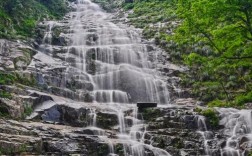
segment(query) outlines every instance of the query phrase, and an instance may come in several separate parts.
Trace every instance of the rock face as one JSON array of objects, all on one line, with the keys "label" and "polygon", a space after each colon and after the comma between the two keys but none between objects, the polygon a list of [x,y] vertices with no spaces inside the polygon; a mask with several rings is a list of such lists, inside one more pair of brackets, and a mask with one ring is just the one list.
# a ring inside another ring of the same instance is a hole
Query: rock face
[{"label": "rock face", "polygon": [[[60,21],[45,21],[40,23],[36,31],[37,37],[33,45],[36,50],[19,41],[15,42],[0,39],[0,70],[22,73],[24,77],[35,77],[37,85],[30,87],[21,84],[7,85],[1,85],[0,89],[11,93],[11,98],[0,98],[0,154],[13,155],[30,155],[34,154],[51,155],[68,155],[99,156],[112,155],[125,156],[129,155],[140,156],[167,156],[171,155],[178,156],[209,155],[216,156],[243,155],[248,155],[252,148],[251,139],[252,128],[251,123],[251,111],[231,109],[216,109],[221,122],[216,128],[211,126],[211,116],[207,118],[199,114],[197,110],[200,103],[190,97],[189,93],[180,89],[178,75],[188,69],[169,62],[169,55],[155,46],[152,42],[141,39],[141,31],[123,24],[112,14],[105,13],[99,6],[88,0],[79,0],[71,4],[73,11],[68,14]],[[139,111],[136,105],[137,102],[145,102],[159,104],[157,108],[146,108]],[[18,121],[7,119],[7,115],[13,119],[19,118]]]},{"label": "rock face", "polygon": [[[148,124],[148,137],[152,139],[152,144],[160,148],[166,149],[171,155],[205,155],[204,146],[204,139],[201,134],[200,131],[202,127],[199,123],[199,115],[193,112],[193,107],[184,106],[182,107],[174,106],[169,108],[150,108],[145,110],[142,114],[144,119],[146,119]],[[208,121],[203,121],[206,122]]]},{"label": "rock face", "polygon": [[0,70],[2,67],[2,71],[4,69],[8,71],[21,70],[25,70],[30,63],[33,55],[35,55],[36,51],[31,48],[31,46],[27,46],[26,44],[19,41],[18,42],[14,42],[3,39],[1,39],[0,42]]}]

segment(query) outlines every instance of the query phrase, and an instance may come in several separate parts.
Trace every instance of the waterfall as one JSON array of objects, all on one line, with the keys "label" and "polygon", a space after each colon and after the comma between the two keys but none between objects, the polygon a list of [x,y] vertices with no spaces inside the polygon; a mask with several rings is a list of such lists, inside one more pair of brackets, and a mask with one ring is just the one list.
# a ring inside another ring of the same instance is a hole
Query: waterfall
[{"label": "waterfall", "polygon": [[169,104],[169,93],[165,82],[153,67],[153,63],[148,60],[148,54],[147,45],[143,44],[139,35],[135,30],[127,29],[121,24],[115,24],[110,21],[110,14],[105,13],[98,5],[93,3],[89,0],[78,0],[75,6],[76,11],[70,13],[70,17],[69,21],[70,25],[70,35],[71,43],[68,47],[68,52],[65,59],[69,65],[66,75],[66,81],[70,81],[74,75],[73,71],[78,71],[79,77],[86,77],[83,79],[79,79],[80,83],[92,83],[93,89],[89,94],[93,96],[94,102],[103,103],[124,103],[149,102],[156,102],[162,104]]},{"label": "waterfall", "polygon": [[[122,146],[124,155],[127,156],[144,156],[146,151],[151,151],[154,156],[169,156],[170,154],[166,151],[145,143],[145,136],[148,132],[147,127],[140,115],[136,106],[136,102],[155,102],[159,104],[169,104],[170,100],[166,81],[159,71],[155,68],[158,61],[154,58],[150,59],[149,48],[151,45],[143,43],[140,36],[140,32],[127,26],[124,24],[112,22],[112,15],[104,11],[96,4],[88,0],[78,0],[71,4],[73,11],[66,15],[64,23],[48,21],[47,26],[47,30],[40,46],[41,52],[38,56],[44,56],[45,61],[57,64],[61,64],[60,69],[65,69],[60,79],[56,73],[49,73],[54,76],[41,77],[47,84],[52,86],[52,90],[56,87],[55,94],[76,100],[89,103],[93,106],[87,109],[87,114],[86,118],[87,125],[84,129],[97,137],[108,145],[110,156],[118,154],[116,150],[118,145]],[[103,106],[109,108],[110,113],[116,114],[117,118],[113,119],[118,121],[118,127],[110,131],[99,127],[99,114],[102,111],[98,109]],[[68,30],[60,32],[69,41],[67,45],[52,45],[55,33],[54,31],[58,26],[63,27]],[[50,61],[48,56],[54,56]],[[111,131],[117,132],[111,136]]]}]

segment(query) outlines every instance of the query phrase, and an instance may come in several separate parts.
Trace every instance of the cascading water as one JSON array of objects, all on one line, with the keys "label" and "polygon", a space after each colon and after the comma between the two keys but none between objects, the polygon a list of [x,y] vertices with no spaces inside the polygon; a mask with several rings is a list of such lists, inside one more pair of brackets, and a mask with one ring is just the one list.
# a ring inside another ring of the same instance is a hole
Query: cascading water
[{"label": "cascading water", "polygon": [[226,143],[223,149],[221,149],[221,155],[224,156],[244,156],[249,155],[248,151],[244,151],[244,149],[252,149],[252,110],[239,110],[232,108],[218,108],[217,110],[220,114],[221,118],[220,125],[226,126],[223,132],[223,135],[227,136],[227,138]]},{"label": "cascading water", "polygon": [[50,53],[52,50],[52,29],[55,23],[54,21],[49,21],[47,24],[47,28],[48,30],[46,32],[42,41],[42,43],[39,48],[41,51],[47,54],[51,54]]},{"label": "cascading water", "polygon": [[213,134],[210,130],[209,132],[207,126],[206,122],[206,118],[205,117],[200,115],[196,115],[195,117],[197,121],[198,133],[201,134],[202,137],[204,142],[204,149],[205,153],[207,156],[211,156],[212,155],[212,151],[209,148],[209,147],[208,143],[210,139],[214,139],[212,138],[213,136]]},{"label": "cascading water", "polygon": [[111,15],[103,12],[101,8],[97,5],[88,0],[78,0],[75,6],[76,11],[70,13],[71,19],[69,20],[70,26],[70,36],[72,43],[68,48],[68,53],[66,56],[66,60],[70,65],[66,74],[66,80],[71,80],[74,76],[73,71],[79,71],[79,81],[85,85],[87,83],[92,84],[93,88],[90,94],[93,96],[95,102],[104,103],[125,103],[148,102],[156,102],[164,104],[169,104],[169,93],[167,89],[166,84],[158,75],[156,70],[152,68],[152,63],[147,58],[147,45],[141,43],[141,40],[138,34],[134,31],[121,28],[109,21]]},{"label": "cascading water", "polygon": [[[77,100],[92,102],[94,107],[97,105],[103,105],[111,110],[117,115],[118,127],[116,136],[112,137],[106,134],[105,130],[99,128],[96,109],[92,107],[88,111],[87,119],[88,125],[85,129],[90,130],[103,141],[108,144],[110,153],[109,155],[117,155],[115,151],[115,145],[123,145],[123,152],[125,156],[144,156],[146,151],[151,151],[156,156],[169,156],[170,154],[164,150],[154,147],[150,144],[145,144],[146,125],[144,124],[143,120],[139,118],[136,102],[156,102],[160,104],[169,104],[169,94],[166,83],[158,73],[155,67],[155,62],[148,60],[148,45],[142,43],[139,33],[134,29],[127,28],[122,24],[115,24],[111,22],[111,15],[104,12],[98,5],[93,3],[89,0],[78,0],[71,4],[75,11],[69,13],[66,17],[68,24],[69,30],[63,34],[69,39],[69,43],[66,54],[59,55],[64,57],[62,65],[66,68],[63,79],[55,83],[56,80],[49,80],[55,86],[60,87],[72,94],[67,96]],[[51,46],[53,35],[52,29],[58,25],[65,25],[55,22],[47,22],[47,31],[40,46],[42,53],[47,55],[54,50],[55,46]],[[74,83],[78,85],[75,85],[74,91],[70,91],[69,87]],[[88,94],[90,98],[87,100],[82,96]],[[131,124],[127,121],[131,120]]]}]

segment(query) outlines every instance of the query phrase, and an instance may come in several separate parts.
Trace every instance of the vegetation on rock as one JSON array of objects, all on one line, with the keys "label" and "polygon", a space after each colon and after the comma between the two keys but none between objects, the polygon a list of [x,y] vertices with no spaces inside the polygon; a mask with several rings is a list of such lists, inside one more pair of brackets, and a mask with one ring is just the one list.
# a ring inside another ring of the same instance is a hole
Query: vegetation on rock
[{"label": "vegetation on rock", "polygon": [[184,87],[192,87],[193,95],[209,104],[209,106],[236,107],[243,107],[244,104],[252,101],[251,93],[252,81],[252,23],[251,19],[252,15],[252,0],[237,0],[231,1],[217,0],[213,1],[201,0],[192,0],[194,1],[180,0],[177,1],[173,0],[168,1],[158,0],[139,0],[132,3],[125,3],[123,7],[126,9],[133,9],[133,11],[129,16],[130,21],[136,26],[144,29],[144,36],[148,38],[155,38],[157,44],[169,52],[173,61],[187,65],[190,69],[189,73],[182,75]]},{"label": "vegetation on rock", "polygon": [[116,1],[118,0],[94,0],[92,1],[98,4],[105,10],[109,12],[113,12],[114,10],[120,6],[121,2],[120,0]]},{"label": "vegetation on rock", "polygon": [[62,17],[67,11],[68,10],[66,1],[62,0],[3,0],[5,1],[0,1],[0,38],[10,38],[25,37],[29,37],[33,35],[34,34],[34,30],[37,22],[42,20],[46,18],[46,19],[51,18],[55,18],[57,19]]},{"label": "vegetation on rock", "polygon": [[6,98],[11,99],[12,97],[11,93],[10,93],[3,88],[1,86],[6,85],[11,85],[20,84],[28,86],[34,86],[36,85],[36,81],[34,77],[31,77],[30,79],[17,73],[8,73],[0,72],[0,93],[0,98]]},{"label": "vegetation on rock", "polygon": [[210,125],[213,127],[211,128],[216,128],[219,124],[219,118],[217,112],[212,108],[210,108],[203,110],[201,108],[197,107],[193,110],[196,112],[197,112],[202,115],[206,117],[210,123]]},{"label": "vegetation on rock", "polygon": [[146,108],[142,111],[142,115],[144,119],[144,120],[149,121],[155,120],[157,118],[161,115],[161,111],[159,109],[151,108]]}]

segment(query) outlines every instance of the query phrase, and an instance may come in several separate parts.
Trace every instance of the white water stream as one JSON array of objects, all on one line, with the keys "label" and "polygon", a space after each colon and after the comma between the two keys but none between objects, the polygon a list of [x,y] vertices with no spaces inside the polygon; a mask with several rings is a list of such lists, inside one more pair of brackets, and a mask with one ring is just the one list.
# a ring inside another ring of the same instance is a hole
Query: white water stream
[{"label": "white water stream", "polygon": [[[112,22],[112,15],[103,11],[97,4],[93,3],[89,0],[77,0],[77,2],[72,4],[75,11],[70,12],[67,19],[69,30],[65,35],[69,37],[71,43],[67,47],[67,52],[64,63],[68,65],[65,74],[65,83],[61,84],[64,88],[67,82],[73,80],[77,81],[80,84],[76,91],[81,97],[83,93],[88,93],[93,98],[91,102],[95,105],[102,103],[116,112],[118,123],[118,132],[114,138],[107,136],[105,130],[98,128],[97,121],[97,109],[91,108],[89,116],[90,119],[88,128],[93,131],[95,135],[98,135],[100,139],[107,143],[109,147],[110,155],[116,155],[116,145],[122,145],[124,156],[146,156],[146,151],[150,151],[156,156],[169,156],[170,154],[162,149],[156,148],[149,144],[145,144],[146,126],[141,118],[135,105],[138,102],[156,102],[160,104],[169,104],[169,94],[166,83],[158,73],[153,62],[148,59],[148,45],[142,43],[139,33],[135,28],[131,28],[119,23],[116,24]],[[241,146],[252,147],[252,127],[251,110],[241,110],[221,108],[217,111],[219,111],[221,118],[220,124],[225,127],[223,133],[227,138],[225,147],[220,149],[222,156],[241,156],[246,155]],[[205,155],[213,155],[213,151],[208,144],[213,138],[213,133],[207,129],[207,125],[203,116],[197,116],[198,126],[198,131],[202,136],[204,140]],[[45,49],[44,53],[52,52],[53,48],[51,47],[53,28],[58,23],[49,22],[47,31],[43,40],[43,43],[40,48]],[[128,110],[132,110],[131,114],[125,114]],[[241,145],[240,143],[243,138],[246,141]],[[126,121],[130,119],[132,123],[131,125]],[[85,89],[90,86],[91,89]]]},{"label": "white water stream", "polygon": [[147,49],[147,45],[141,43],[141,39],[138,33],[135,29],[126,29],[124,25],[117,25],[111,22],[111,14],[106,13],[96,4],[88,0],[78,0],[75,5],[76,11],[70,13],[70,17],[69,21],[70,25],[70,36],[72,43],[68,48],[68,54],[66,60],[72,60],[68,58],[71,58],[75,61],[69,62],[70,66],[68,70],[67,79],[71,79],[74,75],[73,71],[77,70],[81,76],[79,76],[79,81],[91,83],[94,89],[91,94],[93,95],[94,101],[102,103],[125,103],[148,102],[155,102],[165,104],[169,104],[169,93],[167,89],[166,84],[157,73],[152,64],[148,59]]},{"label": "white water stream", "polygon": [[[136,102],[156,102],[160,104],[169,104],[169,93],[165,82],[161,78],[155,68],[153,62],[148,60],[148,50],[147,45],[142,43],[139,33],[134,29],[128,28],[122,24],[115,24],[111,22],[112,16],[101,9],[97,4],[93,3],[89,0],[77,0],[73,5],[75,11],[69,13],[69,33],[65,35],[69,36],[71,43],[68,47],[67,53],[64,60],[69,64],[65,74],[65,80],[69,81],[73,79],[76,80],[85,87],[87,84],[91,84],[92,88],[89,93],[93,98],[94,105],[101,103],[106,105],[115,111],[117,115],[118,124],[118,132],[115,138],[111,138],[106,135],[104,130],[97,127],[97,115],[95,109],[90,109],[89,118],[92,118],[89,122],[89,128],[102,140],[108,144],[110,153],[109,155],[117,155],[115,149],[115,145],[122,145],[124,156],[144,156],[147,149],[157,156],[169,156],[170,154],[164,150],[152,146],[144,143],[144,136],[146,132],[146,126],[142,119],[138,119],[138,111],[136,107]],[[51,41],[51,33],[54,23],[49,23],[49,28],[44,40]],[[133,111],[130,115],[126,115],[125,112],[131,110]],[[80,87],[79,92],[85,92],[85,89]],[[127,118],[132,120],[132,124],[127,123]]]}]

